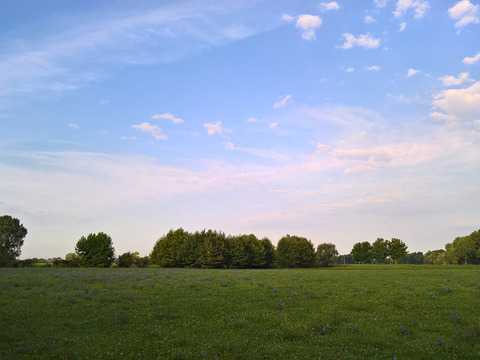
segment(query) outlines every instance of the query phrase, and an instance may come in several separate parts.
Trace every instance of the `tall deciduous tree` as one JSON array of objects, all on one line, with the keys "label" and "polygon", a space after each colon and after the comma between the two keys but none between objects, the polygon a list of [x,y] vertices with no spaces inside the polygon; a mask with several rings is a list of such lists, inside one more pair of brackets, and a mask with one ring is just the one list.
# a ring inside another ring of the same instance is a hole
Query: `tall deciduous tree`
[{"label": "tall deciduous tree", "polygon": [[28,231],[19,220],[8,215],[0,216],[0,266],[9,266],[14,264],[16,258],[20,256],[23,243]]},{"label": "tall deciduous tree", "polygon": [[363,264],[372,260],[372,245],[367,241],[363,242],[359,242],[355,244],[354,245],[351,252],[354,261],[359,262]]},{"label": "tall deciduous tree", "polygon": [[338,256],[338,252],[335,245],[331,243],[324,243],[317,246],[317,249],[315,254],[316,260],[317,265],[321,267],[327,267],[331,265],[335,264],[337,256]]},{"label": "tall deciduous tree", "polygon": [[102,232],[95,234],[90,234],[86,237],[82,236],[78,241],[75,249],[79,264],[83,266],[96,267],[109,267],[114,262],[115,252],[112,240],[110,236]]},{"label": "tall deciduous tree", "polygon": [[372,245],[372,255],[373,259],[375,259],[377,263],[384,263],[386,259],[389,255],[389,243],[388,239],[386,242],[383,238],[377,238],[377,239]]},{"label": "tall deciduous tree", "polygon": [[389,241],[388,246],[388,248],[389,254],[392,260],[396,263],[402,258],[406,257],[408,254],[407,250],[408,246],[401,240],[397,238],[393,238]]},{"label": "tall deciduous tree", "polygon": [[478,231],[473,231],[469,236],[458,237],[451,243],[445,245],[446,250],[445,259],[447,263],[464,264],[480,264],[480,230]]}]

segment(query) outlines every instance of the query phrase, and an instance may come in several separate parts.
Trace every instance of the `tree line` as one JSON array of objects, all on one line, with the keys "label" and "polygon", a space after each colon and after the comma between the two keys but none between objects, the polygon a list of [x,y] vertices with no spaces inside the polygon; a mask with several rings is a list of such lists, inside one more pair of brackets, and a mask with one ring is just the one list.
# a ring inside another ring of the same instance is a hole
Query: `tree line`
[{"label": "tree line", "polygon": [[[164,267],[223,268],[241,269],[252,268],[293,268],[324,267],[337,263],[341,264],[356,263],[463,264],[480,264],[480,231],[475,231],[468,236],[458,237],[451,243],[446,244],[445,249],[429,251],[425,254],[420,252],[412,253],[407,252],[408,247],[402,240],[395,238],[388,240],[381,238],[372,243],[365,241],[354,244],[350,254],[340,256],[333,243],[322,243],[315,248],[312,242],[304,237],[286,235],[280,239],[275,247],[268,238],[259,239],[253,234],[231,236],[219,231],[204,230],[191,233],[180,228],[169,232],[157,240],[149,256],[140,257],[138,252],[128,252],[116,257],[111,237],[103,232],[82,237],[77,241],[74,252],[67,254],[64,259],[55,257],[50,263],[57,266],[120,267],[155,265]],[[18,260],[27,230],[19,220],[8,215],[0,216],[0,267],[11,266],[29,266],[44,259],[34,259]]]},{"label": "tree line", "polygon": [[382,238],[378,238],[372,245],[369,241],[355,243],[351,252],[353,261],[361,263],[374,263],[383,264],[388,259],[395,263],[404,258],[408,255],[407,249],[408,249],[407,245],[401,240],[397,238],[393,238],[390,240],[385,240]]},{"label": "tree line", "polygon": [[[176,230],[171,230],[156,242],[150,256],[150,262],[163,267],[225,268],[239,269],[254,268],[271,268],[275,267],[292,268],[302,268],[318,266],[327,266],[335,262],[335,258],[338,254],[334,244],[320,244],[315,251],[313,243],[304,237],[286,235],[279,240],[276,249],[268,238],[258,239],[254,234],[244,235],[228,236],[221,232],[210,230],[205,230],[189,233],[181,228]],[[330,250],[329,255],[325,256],[325,247]]]}]

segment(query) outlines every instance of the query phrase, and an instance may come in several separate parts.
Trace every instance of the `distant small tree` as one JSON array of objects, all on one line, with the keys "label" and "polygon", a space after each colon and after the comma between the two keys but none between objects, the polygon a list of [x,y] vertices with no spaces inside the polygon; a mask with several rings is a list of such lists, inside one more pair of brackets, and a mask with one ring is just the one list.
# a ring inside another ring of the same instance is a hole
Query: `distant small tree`
[{"label": "distant small tree", "polygon": [[373,254],[372,253],[372,248],[371,244],[367,241],[363,242],[361,242],[354,244],[354,245],[351,252],[353,259],[355,262],[359,262],[363,264],[372,261]]},{"label": "distant small tree", "polygon": [[394,263],[398,263],[399,260],[407,256],[408,254],[407,250],[408,246],[402,241],[401,240],[396,238],[392,238],[390,242],[389,240],[388,247],[388,251],[391,258]]},{"label": "distant small tree", "polygon": [[318,244],[317,249],[315,255],[316,260],[316,264],[321,267],[327,267],[331,265],[335,264],[337,256],[338,256],[338,252],[335,245],[330,243],[323,243],[319,245]]},{"label": "distant small tree", "polygon": [[90,234],[86,237],[82,236],[78,241],[75,249],[79,264],[83,266],[94,267],[109,267],[114,261],[115,253],[111,237],[101,231],[99,234]]},{"label": "distant small tree", "polygon": [[354,264],[354,260],[353,259],[352,254],[343,254],[345,255],[341,255],[337,256],[336,263],[339,264]]},{"label": "distant small tree", "polygon": [[398,263],[401,264],[414,264],[416,265],[425,263],[425,257],[422,252],[413,252],[415,253],[410,253],[405,257],[399,260]]},{"label": "distant small tree", "polygon": [[28,232],[26,228],[21,224],[19,220],[8,215],[0,216],[0,267],[7,266],[11,266],[15,265],[15,260],[21,255],[21,247],[23,246],[24,240]]},{"label": "distant small tree", "polygon": [[76,254],[74,253],[69,253],[65,255],[65,262],[67,266],[72,267],[78,266],[78,259]]},{"label": "distant small tree", "polygon": [[127,252],[119,256],[118,261],[118,266],[123,268],[127,268],[134,264],[140,267],[139,263],[140,261],[139,253],[137,252]]},{"label": "distant small tree", "polygon": [[425,255],[425,264],[443,265],[445,258],[445,250],[441,249],[437,250],[431,251],[428,251]]}]

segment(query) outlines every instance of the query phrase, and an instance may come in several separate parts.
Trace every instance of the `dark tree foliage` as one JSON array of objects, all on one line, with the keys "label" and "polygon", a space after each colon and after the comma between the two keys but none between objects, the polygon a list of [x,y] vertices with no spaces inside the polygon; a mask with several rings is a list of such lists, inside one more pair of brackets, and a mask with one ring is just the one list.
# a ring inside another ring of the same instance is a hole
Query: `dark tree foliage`
[{"label": "dark tree foliage", "polygon": [[372,245],[367,241],[363,242],[361,242],[354,244],[351,253],[354,261],[357,262],[364,264],[368,262],[372,261]]},{"label": "dark tree foliage", "polygon": [[180,266],[185,267],[198,268],[202,267],[201,258],[204,238],[202,234],[198,231],[192,234],[187,233],[186,239],[179,248],[178,251],[180,262]]},{"label": "dark tree foliage", "polygon": [[424,264],[425,262],[425,257],[423,253],[421,252],[416,252],[414,253],[410,253],[405,257],[399,260],[398,263],[401,264],[415,264],[413,265]]},{"label": "dark tree foliage", "polygon": [[184,247],[185,243],[189,241],[190,235],[181,228],[175,230],[171,230],[165,235],[160,238],[156,243],[151,254],[151,259],[152,263],[159,265],[163,267],[168,267],[172,268],[177,267],[183,267],[185,261],[180,257],[185,255],[181,251]]},{"label": "dark tree foliage", "polygon": [[118,261],[118,266],[123,268],[127,268],[133,265],[140,267],[141,263],[141,259],[139,256],[138,252],[126,252],[119,256]]},{"label": "dark tree foliage", "polygon": [[338,252],[335,245],[330,243],[324,243],[319,245],[318,246],[315,254],[316,262],[317,266],[324,267],[335,264],[338,254]]},{"label": "dark tree foliage", "polygon": [[286,235],[280,239],[277,245],[277,263],[279,267],[290,268],[303,268],[312,267],[315,262],[315,254],[314,247],[311,241],[303,237]]},{"label": "dark tree foliage", "polygon": [[429,251],[425,254],[425,258],[424,260],[425,264],[429,264],[440,265],[444,263],[445,251],[446,250],[440,249],[438,250]]},{"label": "dark tree foliage", "polygon": [[20,256],[23,243],[28,231],[19,220],[8,215],[0,216],[0,267],[7,266],[11,266],[15,265],[15,260]]},{"label": "dark tree foliage", "polygon": [[275,248],[272,243],[269,239],[265,237],[261,241],[264,248],[265,256],[265,262],[264,267],[267,268],[273,268],[275,264],[276,260],[276,253]]},{"label": "dark tree foliage", "polygon": [[396,263],[401,259],[407,256],[408,254],[407,250],[408,246],[402,241],[401,240],[396,238],[392,238],[388,243],[388,251],[391,259]]},{"label": "dark tree foliage", "polygon": [[353,259],[352,254],[343,254],[345,255],[341,255],[337,256],[336,263],[339,264],[354,264],[354,260]]},{"label": "dark tree foliage", "polygon": [[264,267],[266,262],[265,255],[265,249],[263,243],[255,235],[251,234],[249,235],[242,235],[230,237],[228,242],[230,265],[233,268],[260,268]]},{"label": "dark tree foliage", "polygon": [[207,230],[198,231],[192,234],[181,229],[171,230],[157,241],[151,253],[151,257],[150,262],[164,267],[227,268],[256,268],[273,267],[275,256],[275,248],[267,238],[260,240],[253,234],[247,235],[227,236],[222,232]]},{"label": "dark tree foliage", "polygon": [[68,267],[76,267],[80,264],[78,264],[78,259],[76,254],[74,253],[69,253],[65,255],[65,262]]},{"label": "dark tree foliage", "polygon": [[226,268],[229,262],[228,255],[227,239],[224,233],[210,230],[203,230],[200,234],[200,236],[203,240],[201,251],[201,257],[200,257],[202,266],[206,268]]},{"label": "dark tree foliage", "polygon": [[375,259],[376,263],[380,264],[384,263],[386,259],[389,255],[389,243],[388,239],[386,242],[383,238],[377,238],[377,239],[372,245],[372,258]]},{"label": "dark tree foliage", "polygon": [[78,241],[75,249],[78,261],[81,266],[96,267],[109,267],[114,261],[115,257],[115,253],[111,237],[101,231],[99,234],[90,234],[86,237],[82,236]]},{"label": "dark tree foliage", "polygon": [[472,232],[469,236],[457,237],[452,243],[446,244],[446,251],[444,257],[444,262],[451,264],[480,264],[480,230]]}]

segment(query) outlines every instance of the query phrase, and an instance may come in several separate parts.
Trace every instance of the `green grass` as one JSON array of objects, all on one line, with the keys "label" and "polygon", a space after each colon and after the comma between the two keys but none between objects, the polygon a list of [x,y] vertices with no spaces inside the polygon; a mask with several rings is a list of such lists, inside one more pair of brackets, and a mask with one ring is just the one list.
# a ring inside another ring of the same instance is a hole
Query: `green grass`
[{"label": "green grass", "polygon": [[77,359],[375,359],[480,359],[480,267],[454,266],[391,266],[343,266],[330,269],[280,270],[205,270],[183,269],[80,269],[50,268],[0,269],[0,359],[40,358]]}]

